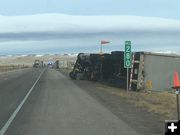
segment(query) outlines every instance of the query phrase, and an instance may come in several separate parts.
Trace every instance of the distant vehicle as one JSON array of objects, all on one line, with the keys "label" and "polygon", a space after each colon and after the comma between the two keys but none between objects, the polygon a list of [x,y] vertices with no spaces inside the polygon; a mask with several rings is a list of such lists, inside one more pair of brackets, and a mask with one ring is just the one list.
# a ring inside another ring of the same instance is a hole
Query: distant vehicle
[{"label": "distant vehicle", "polygon": [[59,69],[59,60],[56,60],[54,64],[54,68],[57,69]]},{"label": "distant vehicle", "polygon": [[49,61],[47,65],[49,69],[50,68],[53,68],[53,63],[54,65],[53,61]]},{"label": "distant vehicle", "polygon": [[37,60],[35,60],[33,66],[34,68],[38,68],[43,67],[43,61]]}]

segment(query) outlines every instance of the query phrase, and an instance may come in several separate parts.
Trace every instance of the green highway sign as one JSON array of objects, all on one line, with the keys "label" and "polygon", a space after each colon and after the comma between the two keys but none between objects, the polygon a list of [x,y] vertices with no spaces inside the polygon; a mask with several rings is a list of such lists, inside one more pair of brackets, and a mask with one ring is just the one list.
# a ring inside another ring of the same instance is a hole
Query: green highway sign
[{"label": "green highway sign", "polygon": [[124,68],[131,68],[132,61],[131,54],[131,41],[125,41],[125,46],[124,59]]}]

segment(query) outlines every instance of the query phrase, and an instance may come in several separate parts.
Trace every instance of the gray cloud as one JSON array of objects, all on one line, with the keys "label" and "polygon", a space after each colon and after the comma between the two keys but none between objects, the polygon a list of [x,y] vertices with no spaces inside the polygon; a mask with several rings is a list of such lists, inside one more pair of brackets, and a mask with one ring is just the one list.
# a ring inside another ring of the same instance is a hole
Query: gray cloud
[{"label": "gray cloud", "polygon": [[10,17],[4,16],[0,16],[0,53],[11,53],[16,52],[23,53],[44,52],[45,53],[49,51],[69,52],[90,51],[98,51],[99,45],[101,39],[106,39],[112,42],[108,45],[104,46],[104,50],[120,50],[124,49],[123,45],[125,40],[132,40],[135,50],[175,50],[180,49],[180,20],[173,20],[158,18],[151,18],[131,16],[73,16],[58,14],[46,14],[44,15],[22,16],[17,16]]}]

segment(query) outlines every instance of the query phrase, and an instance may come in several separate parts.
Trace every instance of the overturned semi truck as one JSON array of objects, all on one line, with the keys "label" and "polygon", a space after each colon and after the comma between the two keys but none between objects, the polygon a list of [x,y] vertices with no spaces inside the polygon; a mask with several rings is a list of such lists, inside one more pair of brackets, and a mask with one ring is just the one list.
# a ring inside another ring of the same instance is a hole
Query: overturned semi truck
[{"label": "overturned semi truck", "polygon": [[[132,66],[129,70],[129,81],[128,79],[129,85],[129,89],[132,90],[148,90],[157,91],[172,90],[173,82],[173,73],[176,69],[180,74],[180,57],[179,55],[171,54],[155,53],[149,52],[133,52],[132,55]],[[124,67],[124,52],[122,51],[114,51],[109,54],[95,54],[81,53],[77,56],[77,60],[74,66],[73,71],[69,74],[72,79],[84,79],[94,81],[100,81],[105,82],[111,85],[123,88],[126,88],[127,75],[127,71]]]},{"label": "overturned semi truck", "polygon": [[[109,54],[108,53],[100,54],[80,53],[78,54],[76,63],[75,64],[72,72],[69,74],[72,79],[84,79],[94,81],[100,81],[105,82],[112,85],[119,87],[125,88],[126,87],[127,71],[124,67],[124,52],[120,51],[114,51]],[[133,78],[131,78],[132,82],[131,88],[136,90],[137,89],[137,85],[135,81],[133,80],[137,79],[137,76],[133,76]],[[135,53],[134,57],[138,60],[140,57],[141,56],[137,54],[139,53]],[[140,65],[135,65],[134,68],[136,67],[139,66]],[[129,72],[129,78],[131,74]]]}]

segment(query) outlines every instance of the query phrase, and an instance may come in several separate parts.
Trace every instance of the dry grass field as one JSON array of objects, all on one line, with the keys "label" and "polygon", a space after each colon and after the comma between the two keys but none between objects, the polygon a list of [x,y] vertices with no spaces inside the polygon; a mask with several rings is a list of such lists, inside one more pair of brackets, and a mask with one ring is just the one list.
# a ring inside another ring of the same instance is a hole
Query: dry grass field
[{"label": "dry grass field", "polygon": [[105,91],[109,93],[110,94],[117,96],[124,99],[126,102],[134,105],[137,107],[145,109],[150,112],[152,112],[163,116],[171,119],[175,117],[176,117],[176,95],[172,93],[164,92],[159,92],[161,93],[155,92],[150,92],[152,93],[141,91],[143,92],[136,92],[130,91],[132,92],[126,92],[126,91],[121,89],[108,86],[97,83],[96,85],[99,91],[100,90]]}]

